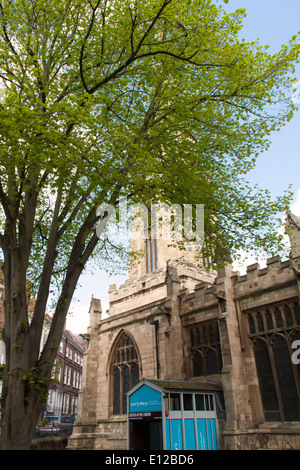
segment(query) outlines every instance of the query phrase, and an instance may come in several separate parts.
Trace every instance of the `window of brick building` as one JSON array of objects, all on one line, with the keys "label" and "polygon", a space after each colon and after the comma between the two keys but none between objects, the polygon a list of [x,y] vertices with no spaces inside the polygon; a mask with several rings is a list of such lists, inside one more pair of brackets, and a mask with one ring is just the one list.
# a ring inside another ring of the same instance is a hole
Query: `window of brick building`
[{"label": "window of brick building", "polygon": [[139,380],[139,364],[136,350],[132,341],[126,333],[123,333],[119,339],[114,354],[112,362],[112,373],[113,395],[113,414],[127,414],[127,407],[126,392],[136,384]]}]

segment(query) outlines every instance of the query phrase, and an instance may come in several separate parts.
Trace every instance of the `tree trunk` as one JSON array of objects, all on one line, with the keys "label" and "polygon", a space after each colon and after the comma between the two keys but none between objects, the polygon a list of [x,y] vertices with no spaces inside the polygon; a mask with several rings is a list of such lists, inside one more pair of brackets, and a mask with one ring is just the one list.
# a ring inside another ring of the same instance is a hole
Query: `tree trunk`
[{"label": "tree trunk", "polygon": [[[3,385],[1,405],[2,413],[0,443],[0,449],[11,450],[29,450],[41,410],[48,393],[48,387],[51,380],[51,373],[61,338],[68,309],[79,276],[83,268],[83,263],[74,261],[63,284],[62,293],[56,308],[46,343],[40,355],[32,347],[33,342],[37,344],[35,349],[40,345],[41,331],[36,331],[35,325],[29,324],[27,317],[27,306],[23,299],[24,288],[17,286],[13,289],[8,288],[5,294],[5,324],[2,336],[6,346],[6,364],[2,367]],[[44,318],[45,311],[40,310],[38,315]],[[8,301],[8,293],[14,292]],[[7,270],[6,283],[9,276]]]},{"label": "tree trunk", "polygon": [[41,411],[45,393],[44,387],[38,387],[38,382],[30,371],[26,373],[21,369],[17,367],[8,374],[4,372],[3,377],[2,410],[0,446],[0,450],[29,450],[33,436],[35,427],[38,423],[38,419]]},{"label": "tree trunk", "polygon": [[[92,209],[77,235],[66,268],[66,275],[61,287],[61,294],[57,304],[51,324],[46,343],[40,353],[40,343],[53,266],[57,254],[55,249],[58,241],[56,238],[57,228],[53,222],[52,236],[49,238],[46,258],[43,268],[37,300],[35,303],[33,317],[29,318],[29,301],[27,297],[27,283],[26,274],[28,266],[28,256],[24,256],[30,249],[22,249],[23,245],[18,246],[19,240],[15,226],[11,223],[7,228],[5,236],[2,240],[2,248],[5,260],[2,267],[4,276],[5,292],[4,308],[5,314],[5,323],[3,333],[3,339],[6,350],[6,364],[2,367],[3,385],[1,407],[2,413],[0,443],[0,449],[14,450],[29,449],[43,404],[47,397],[49,384],[51,380],[51,373],[61,338],[67,313],[77,282],[86,262],[96,246],[98,239],[96,231],[85,247],[86,240],[92,228],[97,221],[96,211]],[[25,245],[31,245],[28,241]]]}]

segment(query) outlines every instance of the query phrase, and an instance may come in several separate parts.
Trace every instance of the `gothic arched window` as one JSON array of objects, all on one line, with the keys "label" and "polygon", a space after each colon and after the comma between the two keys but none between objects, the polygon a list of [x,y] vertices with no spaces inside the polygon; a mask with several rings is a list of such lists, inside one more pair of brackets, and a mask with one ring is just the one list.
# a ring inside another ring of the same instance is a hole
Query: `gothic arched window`
[{"label": "gothic arched window", "polygon": [[136,384],[139,380],[139,363],[135,346],[129,336],[124,332],[120,337],[115,348],[112,360],[111,374],[112,382],[113,404],[113,414],[127,414],[127,409],[126,392]]},{"label": "gothic arched window", "polygon": [[248,334],[253,346],[255,360],[264,414],[267,421],[300,421],[300,365],[292,363],[293,342],[300,339],[300,305],[298,301],[287,301],[256,310],[247,311],[249,329]]},{"label": "gothic arched window", "polygon": [[212,321],[199,324],[190,328],[190,347],[192,362],[192,377],[211,375],[214,374],[220,374],[222,369],[222,359],[220,341],[218,323],[217,319]]}]

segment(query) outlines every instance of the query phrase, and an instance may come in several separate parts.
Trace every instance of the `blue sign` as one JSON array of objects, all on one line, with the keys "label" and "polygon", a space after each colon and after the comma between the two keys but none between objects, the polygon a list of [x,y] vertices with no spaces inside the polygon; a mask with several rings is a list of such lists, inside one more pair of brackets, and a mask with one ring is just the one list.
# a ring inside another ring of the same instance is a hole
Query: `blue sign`
[{"label": "blue sign", "polygon": [[200,450],[217,450],[218,446],[217,445],[217,436],[215,419],[197,419],[198,446]]},{"label": "blue sign", "polygon": [[206,423],[206,419],[197,419],[197,423],[198,443],[198,449],[201,450],[208,450],[207,439]]},{"label": "blue sign", "polygon": [[175,419],[171,420],[171,439],[172,443],[171,450],[182,450],[183,448],[182,435],[182,426],[181,419]]},{"label": "blue sign", "polygon": [[135,392],[130,396],[129,401],[129,407],[130,413],[150,411],[162,411],[162,401],[161,392],[159,392],[146,385],[144,385]]}]

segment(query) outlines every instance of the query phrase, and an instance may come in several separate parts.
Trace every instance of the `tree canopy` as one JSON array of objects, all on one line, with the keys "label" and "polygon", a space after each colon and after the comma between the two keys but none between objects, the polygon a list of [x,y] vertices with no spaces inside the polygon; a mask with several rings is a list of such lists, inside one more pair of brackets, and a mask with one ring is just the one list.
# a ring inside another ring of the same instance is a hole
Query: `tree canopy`
[{"label": "tree canopy", "polygon": [[[7,353],[7,374],[3,395],[3,423],[8,416],[13,421],[12,401],[9,396],[15,375],[24,404],[22,417],[35,408],[30,393],[38,390],[36,376],[49,376],[70,302],[79,277],[87,262],[96,250],[100,260],[105,241],[99,239],[96,229],[100,219],[96,208],[104,203],[116,205],[123,195],[133,202],[160,201],[181,204],[205,204],[206,253],[219,262],[243,249],[261,249],[271,252],[277,251],[281,240],[277,230],[278,218],[287,207],[291,196],[289,191],[274,201],[267,191],[250,187],[245,178],[259,154],[269,146],[271,134],[291,119],[295,106],[290,97],[294,67],[299,55],[299,38],[295,36],[275,54],[269,54],[268,47],[238,39],[245,10],[227,14],[222,8],[222,2],[206,0],[86,0],[79,2],[72,0],[2,0],[0,4],[0,197],[1,207],[0,236],[5,284],[5,326],[3,334]],[[59,295],[48,340],[40,355],[39,346],[45,311],[51,286],[55,279],[59,279]],[[32,317],[28,316],[28,281],[33,286],[36,294]],[[3,434],[7,446],[20,441],[22,430]],[[39,372],[32,381],[24,379],[32,369]]]}]

